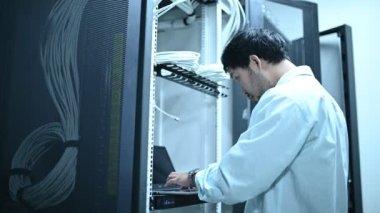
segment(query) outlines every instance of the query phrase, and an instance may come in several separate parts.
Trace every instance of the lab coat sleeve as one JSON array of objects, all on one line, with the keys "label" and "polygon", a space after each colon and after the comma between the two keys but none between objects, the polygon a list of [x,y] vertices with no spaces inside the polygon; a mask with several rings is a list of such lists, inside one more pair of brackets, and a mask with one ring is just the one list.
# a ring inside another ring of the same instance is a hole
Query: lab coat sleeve
[{"label": "lab coat sleeve", "polygon": [[238,141],[223,157],[219,164],[213,164],[203,170],[198,172],[196,176],[196,184],[199,190],[198,196],[202,200],[209,202],[223,202],[228,204],[232,204],[245,201],[253,198],[269,189],[275,181],[293,161],[302,148],[313,125],[313,120],[308,118],[301,106],[285,96],[277,96],[271,97],[267,97],[258,104],[254,110],[252,116],[249,127],[240,137]]}]

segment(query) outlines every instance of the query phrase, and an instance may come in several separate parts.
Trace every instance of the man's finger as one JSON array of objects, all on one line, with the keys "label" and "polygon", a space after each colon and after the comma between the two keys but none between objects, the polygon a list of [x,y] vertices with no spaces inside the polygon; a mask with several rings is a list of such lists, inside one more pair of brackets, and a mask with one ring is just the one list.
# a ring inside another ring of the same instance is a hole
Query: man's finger
[{"label": "man's finger", "polygon": [[176,184],[176,178],[174,178],[167,180],[167,182],[165,184],[165,186]]},{"label": "man's finger", "polygon": [[167,181],[171,179],[178,177],[177,176],[175,172],[171,172],[167,178]]}]

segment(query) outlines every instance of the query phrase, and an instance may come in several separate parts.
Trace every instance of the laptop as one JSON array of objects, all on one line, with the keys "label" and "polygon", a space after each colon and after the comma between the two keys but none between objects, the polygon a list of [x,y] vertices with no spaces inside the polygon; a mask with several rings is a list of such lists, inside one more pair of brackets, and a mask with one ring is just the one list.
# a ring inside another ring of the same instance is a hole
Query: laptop
[{"label": "laptop", "polygon": [[197,194],[197,190],[195,187],[189,188],[184,188],[177,185],[165,186],[166,180],[169,174],[175,170],[170,157],[165,147],[163,146],[154,146],[153,161],[153,185],[152,190],[153,194],[177,194],[181,195],[190,194]]}]

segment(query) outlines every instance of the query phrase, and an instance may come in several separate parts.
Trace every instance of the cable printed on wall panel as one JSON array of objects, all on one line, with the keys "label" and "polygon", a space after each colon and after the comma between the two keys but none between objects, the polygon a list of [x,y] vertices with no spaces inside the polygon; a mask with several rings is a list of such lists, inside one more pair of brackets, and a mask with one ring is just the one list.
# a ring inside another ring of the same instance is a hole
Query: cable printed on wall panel
[{"label": "cable printed on wall panel", "polygon": [[[50,12],[44,33],[42,37],[40,55],[46,83],[50,95],[59,114],[60,121],[46,124],[36,129],[25,138],[14,155],[11,166],[11,176],[9,182],[9,186],[10,194],[12,199],[21,203],[31,209],[41,209],[56,205],[68,198],[75,186],[76,170],[78,150],[79,132],[79,81],[77,61],[77,50],[79,33],[82,14],[86,5],[88,0],[58,0],[55,4]],[[65,147],[64,152],[54,167],[42,180],[32,181],[30,177],[30,173],[35,163],[59,141],[63,143]]]}]

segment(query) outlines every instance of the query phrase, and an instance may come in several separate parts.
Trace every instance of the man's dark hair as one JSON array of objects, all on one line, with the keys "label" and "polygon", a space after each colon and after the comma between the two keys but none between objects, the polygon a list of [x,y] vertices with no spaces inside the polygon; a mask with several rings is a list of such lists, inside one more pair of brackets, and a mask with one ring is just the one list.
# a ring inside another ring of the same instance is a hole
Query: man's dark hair
[{"label": "man's dark hair", "polygon": [[244,68],[248,67],[249,63],[249,55],[256,55],[260,58],[265,60],[270,63],[275,64],[280,62],[285,59],[289,59],[286,50],[287,44],[280,34],[264,29],[257,29],[247,28],[243,30],[238,32],[229,43],[224,50],[221,58],[225,71],[228,71],[229,68],[235,68],[239,67]]}]

